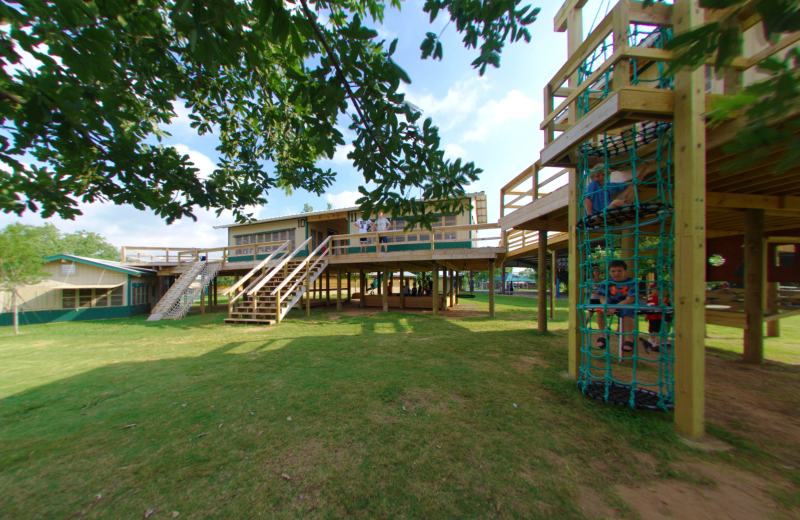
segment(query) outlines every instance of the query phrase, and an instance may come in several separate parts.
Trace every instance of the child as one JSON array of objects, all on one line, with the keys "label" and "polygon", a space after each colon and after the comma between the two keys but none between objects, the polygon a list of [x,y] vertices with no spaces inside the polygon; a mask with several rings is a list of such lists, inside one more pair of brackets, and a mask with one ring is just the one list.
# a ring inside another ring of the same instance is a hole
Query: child
[{"label": "child", "polygon": [[[656,314],[648,314],[646,318],[648,322],[648,331],[651,335],[649,339],[643,338],[640,339],[647,352],[659,352],[660,347],[657,340],[658,336],[661,332],[663,317],[662,313]],[[655,283],[649,286],[649,294],[647,302],[648,306],[658,306],[659,302],[657,286]]]},{"label": "child", "polygon": [[[600,215],[604,209],[624,206],[633,204],[635,200],[635,186],[634,182],[628,183],[605,182],[605,171],[601,170],[590,174],[591,181],[587,188],[584,203],[587,215]],[[640,182],[644,179],[649,170],[646,165],[655,159],[651,158],[640,163],[636,176],[636,180]],[[619,170],[619,173],[626,174],[633,176],[633,169],[627,169],[625,170]],[[615,200],[611,200],[613,195],[619,195]]]},{"label": "child", "polygon": [[[620,260],[614,260],[609,263],[609,273],[612,279],[604,281],[596,293],[601,304],[620,305],[633,305],[636,300],[636,283],[631,278],[626,276],[627,264]],[[599,308],[597,312],[599,330],[605,331],[606,327],[605,319],[606,315],[610,316],[619,315],[622,319],[622,334],[631,333],[634,329],[635,314],[633,309],[607,309]],[[635,343],[627,339],[623,344],[622,351],[627,352],[633,352]],[[606,338],[603,336],[597,339],[597,349],[606,349]]]}]

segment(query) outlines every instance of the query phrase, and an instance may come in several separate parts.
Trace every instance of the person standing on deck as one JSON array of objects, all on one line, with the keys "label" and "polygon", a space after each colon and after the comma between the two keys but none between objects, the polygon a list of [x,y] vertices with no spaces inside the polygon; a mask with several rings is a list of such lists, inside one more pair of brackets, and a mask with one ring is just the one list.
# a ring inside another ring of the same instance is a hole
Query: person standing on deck
[{"label": "person standing on deck", "polygon": [[[392,224],[390,220],[385,218],[382,211],[378,213],[378,218],[373,225],[377,232],[381,233],[392,229]],[[385,246],[388,253],[388,237],[384,236],[379,236],[379,240],[381,251],[383,251]]]},{"label": "person standing on deck", "polygon": [[[371,220],[363,220],[363,213],[362,217],[358,218],[355,223],[359,229],[359,234],[365,234],[369,232],[373,224]],[[360,240],[361,253],[367,253],[368,238],[363,236]]]}]

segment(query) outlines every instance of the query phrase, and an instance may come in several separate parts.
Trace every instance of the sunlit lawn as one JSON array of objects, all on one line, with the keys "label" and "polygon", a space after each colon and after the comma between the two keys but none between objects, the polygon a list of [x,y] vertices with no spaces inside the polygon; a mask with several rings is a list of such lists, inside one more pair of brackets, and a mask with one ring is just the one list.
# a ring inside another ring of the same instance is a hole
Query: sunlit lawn
[{"label": "sunlit lawn", "polygon": [[[396,313],[348,316],[317,308],[307,320],[298,311],[278,327],[224,326],[224,314],[191,315],[180,321],[146,322],[146,315],[130,319],[28,326],[15,338],[7,327],[0,334],[0,518],[140,518],[152,508],[156,518],[168,518],[177,510],[181,518],[338,517],[472,518],[489,516],[583,518],[576,501],[582,485],[593,488],[624,517],[636,516],[612,491],[614,483],[630,483],[647,478],[638,456],[645,451],[658,462],[659,479],[692,478],[669,470],[671,462],[688,450],[675,439],[670,415],[617,408],[582,397],[573,381],[562,377],[566,364],[566,301],[560,301],[550,335],[536,332],[536,299],[498,296],[498,319],[485,316],[487,294],[462,304],[481,312],[463,319]],[[597,460],[615,460],[607,471],[592,470]],[[797,331],[797,322],[786,326],[787,337]]]}]

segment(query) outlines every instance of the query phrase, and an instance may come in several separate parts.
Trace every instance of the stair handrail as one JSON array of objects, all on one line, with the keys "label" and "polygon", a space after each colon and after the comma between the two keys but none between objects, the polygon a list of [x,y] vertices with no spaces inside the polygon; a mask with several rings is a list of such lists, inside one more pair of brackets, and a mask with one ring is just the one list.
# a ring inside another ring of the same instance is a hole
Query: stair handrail
[{"label": "stair handrail", "polygon": [[224,296],[229,294],[236,289],[242,285],[257,271],[265,266],[274,256],[280,252],[289,245],[291,241],[287,241],[277,249],[270,255],[257,265],[249,272],[237,282],[222,293]]},{"label": "stair handrail", "polygon": [[[272,271],[262,278],[255,287],[246,292],[247,295],[251,295],[255,293],[259,290],[270,280],[285,266],[287,262],[293,258],[311,241],[313,237],[310,237],[301,244],[289,255],[286,257],[274,267]],[[245,294],[244,290],[241,294]]]},{"label": "stair handrail", "polygon": [[[278,291],[282,289],[309,261],[317,254],[317,252],[327,244],[333,235],[331,235],[321,242],[318,247],[287,276],[284,279],[270,294],[272,296],[276,295]],[[309,269],[313,269],[321,259],[330,254],[330,248],[327,248],[323,253]],[[290,294],[296,287],[301,280],[298,280],[286,294]],[[281,305],[279,301],[277,305]]]},{"label": "stair handrail", "polygon": [[[205,262],[202,268],[189,283],[183,292],[172,306],[164,315],[168,317],[174,317],[174,319],[181,319],[187,314],[194,301],[199,293],[205,290],[211,279],[220,271],[224,261],[220,259],[199,262]],[[177,317],[169,315],[177,311]],[[209,272],[213,269],[213,273]]]}]

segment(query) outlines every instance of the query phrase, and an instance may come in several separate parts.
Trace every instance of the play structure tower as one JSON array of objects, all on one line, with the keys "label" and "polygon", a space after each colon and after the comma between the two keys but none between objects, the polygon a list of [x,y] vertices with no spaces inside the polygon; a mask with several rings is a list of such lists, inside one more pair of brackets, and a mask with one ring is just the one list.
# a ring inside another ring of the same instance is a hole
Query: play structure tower
[{"label": "play structure tower", "polygon": [[[568,60],[544,87],[544,146],[537,161],[501,189],[501,225],[508,248],[505,264],[537,266],[542,277],[550,251],[564,252],[569,258],[569,370],[585,393],[614,403],[667,410],[673,407],[677,431],[692,437],[704,435],[705,323],[738,327],[744,330],[744,361],[758,363],[763,360],[763,322],[770,323],[769,334],[778,334],[777,319],[799,313],[797,291],[779,289],[778,282],[798,282],[797,273],[787,272],[778,261],[776,246],[793,247],[796,260],[800,231],[800,176],[796,170],[776,177],[774,164],[762,164],[740,176],[730,176],[724,168],[739,157],[723,150],[744,122],[738,117],[713,128],[706,125],[707,106],[717,97],[737,93],[744,85],[764,79],[754,69],[764,58],[783,54],[800,40],[800,33],[787,34],[775,42],[763,41],[761,19],[750,4],[736,18],[745,40],[741,55],[732,60],[724,77],[718,80],[706,67],[665,75],[666,67],[676,56],[663,45],[669,38],[728,15],[726,11],[704,10],[697,0],[676,0],[674,5],[621,0],[583,37],[582,11],[586,0],[567,0],[555,17],[554,31],[567,33]],[[626,307],[592,303],[590,290],[597,284],[587,270],[599,265],[605,285],[609,286],[611,260],[625,260],[639,296]],[[743,290],[720,293],[706,292],[709,255],[721,250],[739,252]],[[609,196],[593,217],[586,209],[590,181],[601,171],[607,182],[620,181],[633,190],[619,207],[604,207],[621,193],[602,188]],[[596,311],[614,309],[636,313],[632,330],[618,329],[608,318],[602,331],[596,324]],[[640,313],[659,313],[665,320],[656,335],[643,330]],[[544,193],[542,187],[568,175],[568,186]],[[660,350],[648,352],[641,339],[657,340]],[[619,351],[619,341],[635,343],[631,352]],[[539,329],[546,330],[546,316],[540,304]],[[649,290],[654,283],[654,307],[647,310]],[[600,337],[606,337],[606,349],[596,349]],[[531,190],[520,190],[530,180]],[[552,175],[546,169],[563,168]]]}]

